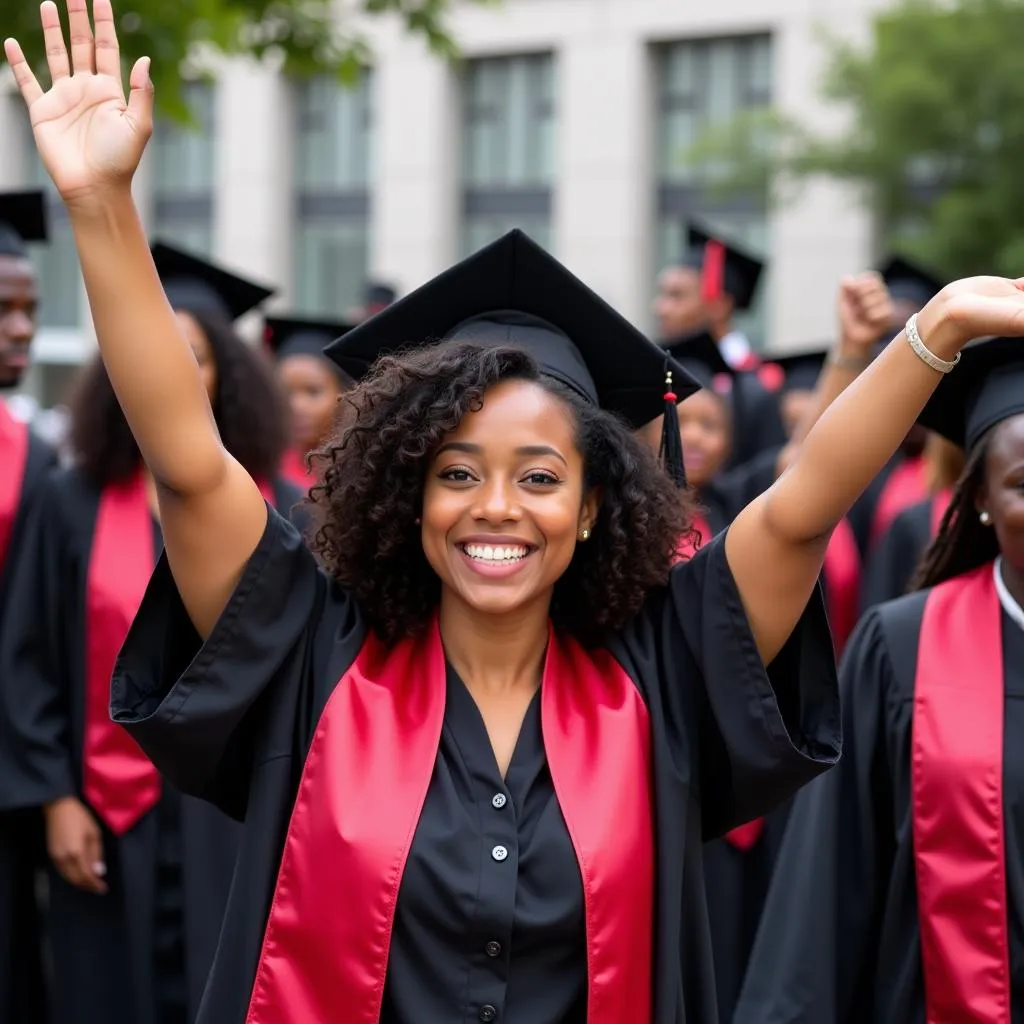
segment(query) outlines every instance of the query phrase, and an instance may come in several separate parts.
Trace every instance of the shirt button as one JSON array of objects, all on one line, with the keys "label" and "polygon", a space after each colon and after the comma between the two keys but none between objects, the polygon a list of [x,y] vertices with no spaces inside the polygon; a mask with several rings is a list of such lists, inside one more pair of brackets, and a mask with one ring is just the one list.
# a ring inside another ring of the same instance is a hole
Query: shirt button
[{"label": "shirt button", "polygon": [[492,806],[496,809],[501,809],[506,805],[507,799],[505,795],[501,793],[497,793],[492,798]]},{"label": "shirt button", "polygon": [[492,858],[496,861],[500,862],[505,860],[508,855],[508,850],[503,845],[497,845],[492,850]]},{"label": "shirt button", "polygon": [[495,941],[488,941],[485,946],[485,951],[488,956],[493,958],[499,956],[502,948],[499,942]]},{"label": "shirt button", "polygon": [[497,1010],[493,1005],[485,1004],[481,1008],[478,1014],[478,1019],[486,1024],[495,1020],[497,1016]]}]

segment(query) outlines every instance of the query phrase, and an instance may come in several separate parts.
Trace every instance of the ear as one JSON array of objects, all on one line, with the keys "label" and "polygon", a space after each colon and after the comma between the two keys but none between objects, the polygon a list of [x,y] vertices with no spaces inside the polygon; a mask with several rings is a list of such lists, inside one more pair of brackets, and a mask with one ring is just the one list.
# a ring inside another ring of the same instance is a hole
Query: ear
[{"label": "ear", "polygon": [[975,509],[979,514],[989,508],[990,504],[989,497],[987,491],[987,483],[983,478],[974,492],[973,503]]},{"label": "ear", "polygon": [[603,494],[599,488],[592,488],[584,497],[581,507],[578,523],[578,534],[584,530],[592,530],[597,520]]}]

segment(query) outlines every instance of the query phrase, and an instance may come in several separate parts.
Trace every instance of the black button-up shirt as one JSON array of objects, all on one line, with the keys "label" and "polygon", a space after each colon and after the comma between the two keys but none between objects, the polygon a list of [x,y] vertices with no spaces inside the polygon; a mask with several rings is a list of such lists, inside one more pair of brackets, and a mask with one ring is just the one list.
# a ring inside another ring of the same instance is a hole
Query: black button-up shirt
[{"label": "black button-up shirt", "polygon": [[583,890],[576,856],[555,795],[543,745],[539,691],[528,708],[505,779],[501,777],[486,728],[472,695],[449,667],[444,722],[436,763],[401,885],[394,924],[381,1024],[585,1024],[587,986]]}]

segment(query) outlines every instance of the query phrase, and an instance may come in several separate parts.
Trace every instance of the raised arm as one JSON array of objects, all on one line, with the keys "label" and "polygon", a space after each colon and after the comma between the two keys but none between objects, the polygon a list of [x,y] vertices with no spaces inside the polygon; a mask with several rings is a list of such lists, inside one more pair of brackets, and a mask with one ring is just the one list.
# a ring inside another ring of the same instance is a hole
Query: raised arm
[{"label": "raised arm", "polygon": [[[771,661],[791,634],[816,583],[831,531],[899,446],[937,385],[941,374],[920,359],[902,332],[882,353],[830,406],[808,435],[791,466],[771,488],[741,512],[726,535],[726,553],[763,660]],[[979,276],[948,285],[918,316],[918,329],[924,345],[938,358],[951,361],[971,338],[989,335],[1024,335],[1024,281]]]},{"label": "raised arm", "polygon": [[56,5],[48,0],[39,7],[52,86],[44,93],[16,40],[6,39],[5,52],[28,109],[39,154],[68,207],[103,362],[145,461],[157,483],[163,532],[170,566],[183,601],[198,631],[205,637],[213,627],[266,525],[266,508],[256,485],[222,446],[194,356],[163,293],[130,191],[131,181],[152,130],[152,94],[148,57],[137,60],[130,74],[130,94],[126,102],[121,79],[120,57],[110,0],[94,0],[95,37],[85,0],[67,0],[70,59]]}]

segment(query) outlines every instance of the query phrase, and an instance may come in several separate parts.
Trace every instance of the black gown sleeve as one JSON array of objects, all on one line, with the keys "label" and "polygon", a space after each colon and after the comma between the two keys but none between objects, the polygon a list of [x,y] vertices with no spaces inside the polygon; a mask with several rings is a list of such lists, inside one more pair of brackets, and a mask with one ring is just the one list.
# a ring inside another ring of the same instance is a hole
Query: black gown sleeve
[{"label": "black gown sleeve", "polygon": [[888,601],[893,600],[906,594],[918,564],[930,541],[931,498],[925,504],[912,506],[898,514],[868,558],[861,598],[861,612]]},{"label": "black gown sleeve", "polygon": [[62,483],[67,471],[55,470],[39,485],[16,550],[10,551],[10,599],[6,603],[0,640],[0,719],[8,736],[5,770],[0,775],[0,809],[36,807],[77,792],[72,745],[71,683],[66,671],[73,657],[69,649],[69,617],[64,602],[69,588],[74,592],[77,582],[66,515],[74,515],[74,504],[67,501]]},{"label": "black gown sleeve", "polygon": [[877,611],[870,612],[858,626],[844,656],[840,680],[844,713],[844,747],[841,765],[803,790],[794,802],[732,1024],[859,1024],[874,1018],[873,965],[881,935],[886,892],[894,856],[892,788],[886,750],[886,707],[893,690],[892,669]]},{"label": "black gown sleeve", "polygon": [[296,717],[296,704],[311,675],[310,641],[323,608],[328,584],[293,525],[268,506],[267,526],[216,626],[203,644],[191,623],[176,588],[165,555],[161,557],[119,657],[112,680],[111,713],[114,720],[125,726],[158,768],[180,791],[215,803],[232,816],[244,817],[251,774],[258,762],[293,753],[294,730],[279,728],[283,720]]}]

